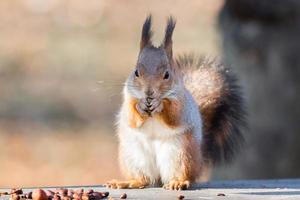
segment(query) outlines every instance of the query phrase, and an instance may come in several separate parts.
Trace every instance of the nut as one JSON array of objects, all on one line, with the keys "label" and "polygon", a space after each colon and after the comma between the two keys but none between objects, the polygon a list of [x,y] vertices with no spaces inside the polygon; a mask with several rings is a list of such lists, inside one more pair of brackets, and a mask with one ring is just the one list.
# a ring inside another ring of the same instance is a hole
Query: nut
[{"label": "nut", "polygon": [[21,188],[15,188],[11,189],[10,195],[11,194],[23,194],[23,192]]},{"label": "nut", "polygon": [[82,194],[82,200],[90,200],[90,198],[88,194],[84,194],[83,196]]},{"label": "nut", "polygon": [[45,191],[41,189],[35,189],[32,193],[32,199],[35,200],[48,200],[48,199],[47,195]]},{"label": "nut", "polygon": [[103,197],[102,193],[98,192],[94,192],[91,194],[91,198],[95,200],[98,200],[103,198]]},{"label": "nut", "polygon": [[65,196],[64,195],[63,200],[71,200],[71,197],[67,196]]},{"label": "nut", "polygon": [[84,190],[82,189],[78,189],[74,191],[76,192],[75,193],[79,194],[83,194]]},{"label": "nut", "polygon": [[69,189],[67,193],[67,197],[68,196],[72,197],[74,193],[74,190],[73,189]]},{"label": "nut", "polygon": [[67,196],[68,192],[68,189],[62,188],[61,188],[57,191],[60,195],[60,196],[65,197],[63,196]]},{"label": "nut", "polygon": [[92,189],[88,189],[90,190],[86,191],[86,194],[91,194],[95,191]]},{"label": "nut", "polygon": [[27,192],[29,193],[25,194],[25,198],[28,199],[32,199],[32,192]]},{"label": "nut", "polygon": [[80,192],[79,194],[75,192],[73,195],[73,199],[81,199],[82,198],[82,194]]},{"label": "nut", "polygon": [[49,198],[53,198],[53,197],[55,193],[54,192],[50,190],[46,190],[45,192],[48,197]]},{"label": "nut", "polygon": [[126,199],[127,198],[127,194],[125,193],[123,193],[120,197],[120,199]]},{"label": "nut", "polygon": [[12,194],[10,199],[13,200],[20,200],[21,199],[19,195],[14,193]]},{"label": "nut", "polygon": [[56,194],[54,195],[52,200],[61,200],[61,197],[58,195]]},{"label": "nut", "polygon": [[102,192],[101,195],[102,193],[102,197],[104,197],[104,198],[109,196],[109,192]]}]

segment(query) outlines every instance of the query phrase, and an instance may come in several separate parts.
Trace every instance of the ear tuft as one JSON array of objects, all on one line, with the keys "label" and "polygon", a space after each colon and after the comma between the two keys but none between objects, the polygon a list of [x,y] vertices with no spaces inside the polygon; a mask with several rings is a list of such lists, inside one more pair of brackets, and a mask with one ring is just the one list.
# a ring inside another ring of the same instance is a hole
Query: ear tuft
[{"label": "ear tuft", "polygon": [[165,36],[164,41],[162,45],[165,49],[170,60],[171,58],[172,60],[172,37],[174,29],[176,24],[176,21],[171,15],[168,19],[166,28],[165,32]]},{"label": "ear tuft", "polygon": [[142,32],[142,34],[140,44],[140,52],[145,46],[150,45],[153,43],[151,42],[152,32],[151,30],[152,18],[150,14],[146,19],[143,25]]}]

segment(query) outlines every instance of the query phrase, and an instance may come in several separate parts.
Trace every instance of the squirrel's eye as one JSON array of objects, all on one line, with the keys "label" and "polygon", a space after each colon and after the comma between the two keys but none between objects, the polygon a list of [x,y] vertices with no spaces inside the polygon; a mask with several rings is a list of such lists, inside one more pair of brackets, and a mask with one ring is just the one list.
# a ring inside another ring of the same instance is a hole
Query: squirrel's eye
[{"label": "squirrel's eye", "polygon": [[134,70],[136,71],[134,72],[136,77],[140,77],[139,76],[138,70]]},{"label": "squirrel's eye", "polygon": [[169,77],[169,72],[167,70],[164,75],[164,79],[168,79]]}]

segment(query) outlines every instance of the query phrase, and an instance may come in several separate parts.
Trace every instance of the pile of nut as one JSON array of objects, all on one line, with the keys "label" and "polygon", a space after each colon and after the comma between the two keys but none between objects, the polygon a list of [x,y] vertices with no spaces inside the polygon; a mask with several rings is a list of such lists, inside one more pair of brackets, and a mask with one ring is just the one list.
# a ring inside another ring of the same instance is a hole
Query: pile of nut
[{"label": "pile of nut", "polygon": [[[13,189],[12,188],[10,192],[4,192],[0,193],[0,195],[10,195],[10,200],[26,200],[30,199],[35,200],[98,200],[106,198],[110,199],[114,199],[113,198],[109,197],[109,192],[101,192],[95,191],[92,189],[85,191],[82,189],[73,190],[73,189],[60,188],[58,189],[52,190],[48,190],[36,189],[32,191],[24,194],[22,189]],[[125,193],[119,198],[123,199],[127,199],[127,195]]]}]

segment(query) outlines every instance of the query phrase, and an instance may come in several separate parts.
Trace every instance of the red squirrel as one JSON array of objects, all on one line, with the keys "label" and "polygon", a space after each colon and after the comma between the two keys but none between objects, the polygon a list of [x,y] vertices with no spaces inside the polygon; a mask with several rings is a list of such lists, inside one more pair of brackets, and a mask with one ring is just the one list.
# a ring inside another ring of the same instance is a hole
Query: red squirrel
[{"label": "red squirrel", "polygon": [[121,168],[128,179],[127,181],[120,181],[114,180],[107,183],[108,188],[143,188],[147,186],[162,186],[166,189],[175,190],[188,189],[193,182],[208,180],[212,166],[220,161],[226,161],[230,159],[243,141],[241,132],[244,122],[244,113],[243,99],[235,76],[230,70],[214,59],[203,57],[196,58],[190,55],[180,56],[174,60],[172,50],[172,36],[176,22],[171,16],[168,20],[164,40],[158,48],[151,43],[151,15],[145,21],[143,26],[140,44],[140,50],[135,68],[126,81],[123,92],[124,99],[118,117],[119,159]]}]

